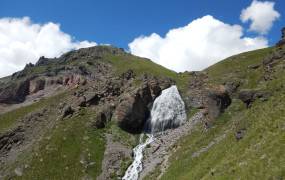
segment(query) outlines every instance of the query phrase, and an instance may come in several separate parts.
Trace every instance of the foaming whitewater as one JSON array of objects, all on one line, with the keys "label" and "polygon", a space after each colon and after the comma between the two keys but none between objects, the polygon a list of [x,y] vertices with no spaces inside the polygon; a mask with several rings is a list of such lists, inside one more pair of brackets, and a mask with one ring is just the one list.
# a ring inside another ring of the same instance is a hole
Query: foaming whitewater
[{"label": "foaming whitewater", "polygon": [[125,173],[124,178],[123,176],[122,180],[137,180],[139,176],[139,174],[143,169],[142,161],[143,157],[143,151],[147,145],[151,143],[153,140],[153,136],[151,135],[146,135],[148,136],[146,140],[144,142],[144,134],[141,134],[140,138],[140,142],[138,146],[137,146],[133,149],[134,155],[134,160],[132,164],[130,165]]},{"label": "foaming whitewater", "polygon": [[179,126],[183,124],[185,122],[186,118],[185,106],[176,86],[172,86],[164,91],[163,90],[161,95],[154,100],[153,106],[151,110],[151,116],[148,122],[148,127],[150,130],[152,134],[163,131],[170,128],[174,128]]},{"label": "foaming whitewater", "polygon": [[139,178],[139,174],[143,169],[142,158],[143,160],[143,151],[147,145],[153,142],[155,133],[161,132],[167,129],[177,127],[181,125],[185,122],[186,118],[185,106],[183,101],[178,91],[176,86],[171,86],[170,88],[163,90],[160,96],[156,98],[153,104],[150,117],[147,122],[146,127],[146,131],[152,133],[147,135],[146,133],[147,137],[144,141],[144,133],[140,137],[140,143],[133,149],[134,155],[134,160],[132,164],[128,168],[122,180],[136,180]]}]

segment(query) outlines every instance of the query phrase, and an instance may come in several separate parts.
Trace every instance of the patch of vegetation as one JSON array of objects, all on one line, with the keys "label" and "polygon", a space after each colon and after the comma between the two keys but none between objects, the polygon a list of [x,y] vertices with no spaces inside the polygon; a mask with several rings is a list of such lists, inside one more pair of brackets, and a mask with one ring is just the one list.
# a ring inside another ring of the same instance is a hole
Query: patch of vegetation
[{"label": "patch of vegetation", "polygon": [[159,166],[157,166],[154,171],[153,171],[143,178],[143,180],[153,180],[157,179],[157,177],[161,174],[161,170]]},{"label": "patch of vegetation", "polygon": [[187,119],[189,119],[199,111],[199,109],[197,108],[191,108],[187,113]]},{"label": "patch of vegetation", "polygon": [[[270,81],[260,81],[263,71],[262,67],[255,69],[249,69],[248,66],[255,64],[261,64],[264,56],[273,49],[269,48],[246,53],[232,57],[207,69],[211,83],[218,84],[231,80],[232,78],[245,80],[242,88],[252,89],[261,88],[272,93],[268,101],[256,100],[249,109],[240,100],[234,99],[231,105],[220,117],[216,119],[212,128],[206,131],[202,125],[198,126],[193,133],[183,139],[178,143],[179,149],[172,155],[170,160],[171,164],[162,179],[213,179],[281,179],[285,177],[285,157],[283,151],[285,147],[285,132],[285,106],[284,102],[285,96],[285,91],[284,87],[285,79],[283,66],[277,66],[272,74],[274,79]],[[242,139],[238,140],[235,134],[241,130],[244,132]]]},{"label": "patch of vegetation", "polygon": [[120,166],[120,169],[118,175],[121,177],[123,177],[128,167],[132,164],[133,160],[133,159],[128,158],[124,158],[124,160],[123,158]]},{"label": "patch of vegetation", "polygon": [[[181,148],[173,154],[170,161],[171,165],[162,179],[246,179],[250,178],[257,179],[276,179],[284,177],[285,158],[282,152],[285,147],[284,141],[285,137],[284,132],[284,113],[285,105],[281,102],[279,98],[284,98],[284,95],[275,98],[265,103],[257,102],[252,108],[234,112],[233,110],[229,111],[226,115],[221,116],[216,122],[217,122],[212,129],[204,132],[201,126],[193,133],[182,140],[179,144]],[[215,144],[205,152],[201,153],[198,157],[192,157],[193,153],[197,152],[211,143],[215,142],[215,138],[223,136],[227,136],[223,140]],[[241,129],[245,129],[245,133],[244,138],[238,141],[235,137],[235,133]],[[232,115],[228,117],[229,112]]]},{"label": "patch of vegetation", "polygon": [[130,147],[131,148],[135,147],[139,142],[139,134],[135,135],[134,135],[122,130],[116,123],[115,120],[112,120],[108,125],[106,128],[106,132],[112,134],[114,140],[119,142]]},{"label": "patch of vegetation", "polygon": [[19,119],[20,118],[22,118],[29,113],[41,108],[45,107],[52,104],[56,104],[60,101],[58,100],[65,98],[68,94],[68,92],[64,92],[49,98],[44,98],[39,101],[27,106],[21,107],[17,109],[0,115],[0,133],[12,127]]},{"label": "patch of vegetation", "polygon": [[[267,49],[262,49],[248,52],[233,56],[226,59],[210,67],[205,70],[208,74],[210,83],[218,84],[222,84],[225,82],[237,80],[238,81],[242,81],[242,88],[252,88],[257,86],[259,82],[262,78],[261,76],[263,71],[262,66],[262,61],[263,59],[268,53],[273,51],[273,48],[265,48]],[[260,65],[260,67],[256,69],[252,69],[248,67],[253,66],[255,65]]]},{"label": "patch of vegetation", "polygon": [[34,151],[32,159],[24,173],[20,179],[79,179],[91,177],[92,178],[96,178],[101,172],[101,161],[102,163],[105,148],[105,144],[102,131],[91,127],[88,123],[91,117],[95,114],[87,109],[82,109],[79,115],[65,119],[49,134],[45,138],[40,144],[39,149]]}]

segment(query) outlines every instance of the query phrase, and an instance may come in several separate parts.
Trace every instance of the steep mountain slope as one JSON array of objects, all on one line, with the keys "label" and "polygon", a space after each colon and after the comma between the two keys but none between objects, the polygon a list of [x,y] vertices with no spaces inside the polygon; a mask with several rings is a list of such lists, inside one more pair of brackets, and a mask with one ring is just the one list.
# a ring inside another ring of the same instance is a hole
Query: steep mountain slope
[{"label": "steep mountain slope", "polygon": [[[6,78],[1,79],[0,98],[1,103],[0,128],[0,145],[1,159],[0,174],[4,177],[11,177],[23,179],[64,179],[95,178],[101,174],[102,170],[101,166],[103,162],[103,173],[100,177],[104,179],[118,176],[122,176],[131,160],[131,149],[137,142],[137,135],[128,133],[122,130],[138,133],[149,113],[147,107],[159,93],[163,89],[168,87],[175,82],[169,78],[178,79],[179,75],[146,59],[138,58],[126,53],[122,49],[104,46],[99,46],[91,48],[83,49],[65,54],[59,58],[54,59],[40,58],[36,65],[28,64],[24,70]],[[112,158],[108,161],[117,162],[109,164],[107,160],[102,161],[105,153],[115,149],[112,155],[104,156]],[[136,123],[138,119],[142,123]]]},{"label": "steep mountain slope", "polygon": [[[285,136],[284,132],[285,122],[285,106],[284,102],[285,98],[285,91],[284,87],[285,79],[284,71],[285,63],[285,48],[281,46],[264,49],[241,54],[229,58],[205,70],[206,80],[205,86],[209,87],[213,87],[222,85],[229,93],[232,99],[230,106],[225,109],[224,113],[213,120],[210,128],[205,128],[205,124],[199,124],[192,133],[183,138],[176,144],[172,155],[169,161],[168,168],[161,179],[283,179],[285,175],[285,158],[284,154],[285,142]],[[154,180],[160,173],[160,167],[151,176]]]},{"label": "steep mountain slope", "polygon": [[285,80],[285,44],[283,39],[274,47],[245,53],[231,57],[201,72],[176,73],[160,66],[149,60],[131,55],[118,48],[107,46],[99,46],[73,51],[52,59],[41,57],[35,65],[29,64],[21,71],[0,80],[0,178],[9,179],[114,179],[121,178],[132,161],[132,148],[138,144],[139,137],[149,116],[152,104],[164,89],[176,84],[185,103],[189,121],[179,128],[158,135],[155,143],[149,145],[146,149],[144,163],[151,168],[145,168],[140,178],[149,179],[281,179],[285,176],[284,138]]}]

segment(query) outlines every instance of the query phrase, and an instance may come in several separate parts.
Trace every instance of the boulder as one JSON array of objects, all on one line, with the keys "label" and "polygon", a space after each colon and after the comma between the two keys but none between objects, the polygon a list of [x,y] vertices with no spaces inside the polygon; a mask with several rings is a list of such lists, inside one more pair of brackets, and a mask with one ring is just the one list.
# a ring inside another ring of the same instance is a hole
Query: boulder
[{"label": "boulder", "polygon": [[229,95],[224,86],[220,86],[219,88],[216,88],[208,90],[207,96],[206,99],[206,107],[208,111],[208,115],[210,119],[211,120],[212,120],[216,118],[222,113],[223,113],[226,108],[231,104],[231,99]]},{"label": "boulder", "polygon": [[115,117],[118,123],[119,127],[123,128],[122,129],[131,133],[139,133],[142,129],[146,121],[149,116],[150,112],[145,102],[139,93],[137,93],[133,95],[127,95],[124,99],[118,106],[115,113]]},{"label": "boulder", "polygon": [[61,117],[64,118],[68,116],[73,114],[74,112],[74,111],[70,105],[65,105],[62,110],[62,111],[61,115],[62,113]]},{"label": "boulder", "polygon": [[101,93],[96,92],[92,92],[88,91],[89,92],[85,92],[84,95],[86,98],[86,102],[87,106],[92,105],[98,105],[103,95],[99,94]]}]

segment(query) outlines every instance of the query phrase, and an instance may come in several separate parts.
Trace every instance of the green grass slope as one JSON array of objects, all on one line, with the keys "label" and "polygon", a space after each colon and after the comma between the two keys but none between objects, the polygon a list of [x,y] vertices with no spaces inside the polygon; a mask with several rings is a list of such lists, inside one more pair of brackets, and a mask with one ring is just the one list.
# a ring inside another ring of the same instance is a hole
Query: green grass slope
[{"label": "green grass slope", "polygon": [[[113,134],[114,139],[121,141],[133,148],[138,142],[138,136],[129,134],[123,131],[112,122],[104,129],[97,129],[89,125],[90,121],[94,120],[96,113],[92,107],[87,107],[81,110],[79,114],[59,121],[54,128],[49,130],[43,137],[38,144],[33,147],[32,153],[24,153],[19,156],[16,162],[9,167],[3,167],[12,173],[12,178],[17,179],[88,179],[90,178],[95,179],[101,172],[101,167],[105,149],[106,141],[105,143],[104,133],[108,133]],[[114,72],[113,76],[118,76],[131,68],[138,77],[145,73],[161,77],[169,77],[183,84],[178,74],[159,65],[158,65],[147,59],[136,57],[128,54],[118,55],[106,54],[97,61],[103,61],[110,64]],[[54,105],[64,102],[69,102],[70,96],[73,96],[73,90],[47,98],[45,98],[35,103],[0,115],[0,133],[4,133],[8,130],[16,126],[21,119],[30,113],[45,108],[50,108]],[[44,66],[35,67],[25,70],[26,74],[31,75],[36,74],[40,76],[41,74],[66,65],[73,66],[83,66],[92,71],[92,67],[86,62],[94,59],[81,59],[79,60],[57,65],[51,64]],[[19,177],[15,176],[15,169],[18,167],[23,167],[23,175]],[[130,160],[124,160],[121,169],[122,175],[130,163]]]},{"label": "green grass slope", "polygon": [[47,136],[44,141],[42,141],[38,149],[33,152],[34,155],[30,163],[23,176],[18,179],[70,179],[95,178],[101,173],[101,165],[105,148],[104,145],[104,137],[102,131],[91,127],[87,124],[91,117],[95,115],[95,113],[86,109],[82,109],[78,115],[64,120],[54,129]]},{"label": "green grass slope", "polygon": [[[242,88],[269,90],[272,94],[268,101],[263,102],[258,100],[254,102],[251,108],[247,109],[243,103],[238,99],[234,99],[232,103],[225,113],[215,120],[214,126],[210,129],[206,131],[202,126],[197,127],[195,131],[190,135],[182,139],[178,144],[179,149],[170,157],[170,166],[162,178],[171,180],[176,179],[183,179],[187,180],[194,179],[283,179],[285,176],[285,124],[285,90],[284,86],[285,82],[284,65],[276,66],[272,76],[276,77],[271,81],[262,81],[263,68],[253,69],[247,67],[251,65],[261,64],[264,57],[274,49],[270,48],[241,54],[229,58],[207,69],[210,84],[221,84],[230,80],[243,80]],[[245,130],[244,137],[238,141],[235,137],[235,133],[239,130]]]},{"label": "green grass slope", "polygon": [[[205,132],[204,126],[198,126],[192,134],[182,139],[178,144],[179,149],[170,157],[170,166],[162,178],[171,180],[176,179],[279,179],[285,178],[285,158],[284,154],[285,144],[285,90],[284,86],[285,82],[284,70],[283,66],[277,66],[273,73],[274,79],[270,81],[262,81],[264,71],[262,66],[256,69],[247,68],[253,65],[261,64],[263,59],[273,48],[259,50],[245,53],[231,57],[205,70],[209,76],[209,83],[215,85],[222,84],[229,81],[242,81],[241,89],[260,89],[272,92],[272,94],[268,101],[262,102],[258,100],[248,110],[239,99],[234,99],[230,107],[215,122],[213,127]],[[24,179],[81,179],[96,178],[101,172],[101,165],[104,154],[105,146],[104,132],[111,133],[118,139],[127,139],[130,146],[134,146],[137,138],[121,130],[111,122],[104,130],[92,128],[89,124],[91,120],[97,113],[89,108],[84,108],[76,115],[59,122],[56,127],[50,130],[33,150],[32,154],[23,154],[11,168],[11,173],[19,165],[27,164],[23,176],[13,178]],[[161,76],[165,76],[175,80],[182,94],[187,88],[190,75],[186,73],[178,74],[148,60],[126,54],[114,55],[110,54],[103,56],[100,60],[110,63],[114,70],[114,76],[118,76],[130,68],[138,75],[145,73]],[[34,104],[0,115],[0,134],[12,127],[25,115],[38,109],[62,102],[73,93],[68,92],[64,96],[60,95],[44,99]],[[76,61],[69,64],[75,66],[82,65],[89,69],[88,60]],[[245,128],[245,134],[242,140],[237,141],[234,133]],[[45,67],[40,69],[34,69],[33,72],[45,72]],[[122,170],[126,169],[127,165],[122,165]]]}]

